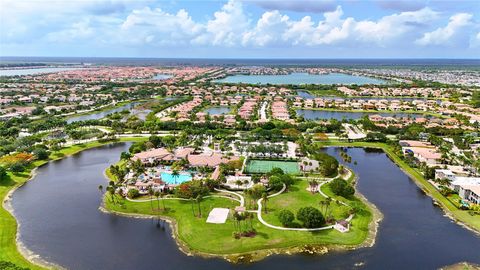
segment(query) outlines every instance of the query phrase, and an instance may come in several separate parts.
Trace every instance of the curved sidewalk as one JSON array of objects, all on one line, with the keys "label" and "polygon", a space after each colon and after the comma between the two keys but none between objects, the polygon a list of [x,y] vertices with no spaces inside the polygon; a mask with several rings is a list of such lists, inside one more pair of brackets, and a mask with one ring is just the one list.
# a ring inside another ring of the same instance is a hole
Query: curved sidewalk
[{"label": "curved sidewalk", "polygon": [[[257,201],[258,208],[256,212],[259,220],[262,224],[270,228],[275,229],[289,231],[320,231],[334,228],[334,225],[324,226],[325,227],[311,228],[292,228],[277,226],[268,223],[263,219],[261,209],[262,211],[262,204],[263,198],[262,198]],[[320,194],[326,198],[330,198],[329,197],[321,191],[320,187],[325,184],[330,182],[331,181],[336,178],[331,178],[326,181],[319,185],[319,186],[318,190]],[[286,188],[285,184],[284,184],[281,190],[278,192],[267,197],[269,198],[277,196],[283,193],[284,192]],[[349,221],[353,218],[354,214],[352,214],[345,220]],[[341,204],[348,206],[346,203],[340,201]],[[348,175],[347,173],[348,178],[351,174],[351,173],[350,169]]]}]

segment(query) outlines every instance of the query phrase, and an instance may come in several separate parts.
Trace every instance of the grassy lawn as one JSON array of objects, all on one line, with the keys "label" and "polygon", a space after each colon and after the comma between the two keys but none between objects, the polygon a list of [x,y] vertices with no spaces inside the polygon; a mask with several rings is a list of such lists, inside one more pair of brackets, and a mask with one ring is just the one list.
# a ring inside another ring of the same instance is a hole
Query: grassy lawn
[{"label": "grassy lawn", "polygon": [[[16,243],[17,225],[15,218],[10,213],[4,209],[2,204],[0,211],[0,261],[8,261],[23,267],[28,267],[32,269],[44,269],[41,267],[30,263],[18,252]],[[48,162],[49,161],[34,161],[27,169],[27,170],[21,173],[14,173],[8,172],[8,180],[0,182],[0,197],[2,202],[4,201],[6,196],[10,190],[26,182],[31,176],[32,170]],[[51,154],[50,160],[56,160],[79,152],[86,149],[92,148],[111,143],[113,142],[106,142],[102,143],[98,142],[90,142],[85,144],[71,146]],[[145,140],[145,138],[122,138],[117,141],[126,141]]]},{"label": "grassy lawn", "polygon": [[[282,225],[278,218],[278,213],[284,209],[292,211],[295,215],[300,208],[308,206],[312,206],[324,212],[323,208],[320,204],[321,201],[325,201],[327,199],[318,193],[314,194],[306,190],[309,185],[307,180],[299,180],[294,185],[289,188],[289,191],[278,196],[271,198],[267,201],[267,207],[268,213],[262,215],[265,221],[273,225],[282,226]],[[332,201],[328,211],[332,214],[335,219],[343,219],[347,218],[350,207],[339,205]],[[302,222],[296,221],[299,225]]]},{"label": "grassy lawn", "polygon": [[[203,218],[193,217],[191,202],[166,200],[167,211],[156,211],[156,201],[152,210],[150,202],[134,202],[123,200],[121,204],[113,204],[108,196],[105,196],[105,205],[107,209],[124,213],[129,213],[166,216],[175,219],[178,225],[177,235],[181,242],[191,250],[209,254],[226,255],[251,252],[270,249],[300,247],[307,245],[354,245],[361,244],[368,236],[369,225],[373,216],[364,203],[354,197],[351,201],[341,198],[348,203],[359,204],[361,209],[352,221],[350,233],[341,233],[335,230],[329,230],[317,232],[283,231],[269,228],[260,223],[255,216],[253,220],[253,226],[258,234],[252,238],[235,239],[232,234],[236,231],[230,217],[225,224],[206,224],[206,218],[210,210],[215,207],[223,207],[233,209],[239,203],[223,198],[207,198],[201,203]],[[263,214],[264,219],[268,222],[275,225],[281,225],[276,214],[282,209],[288,209],[295,213],[302,206],[313,206],[320,209],[320,202],[326,198],[318,194],[313,195],[307,190],[308,180],[298,180],[289,190],[288,192],[272,198],[267,202],[268,214]],[[333,216],[337,218],[347,218],[350,207],[338,205],[332,201],[331,207]],[[249,204],[248,197],[245,202]],[[205,231],[210,232],[205,235]]]},{"label": "grassy lawn", "polygon": [[285,173],[292,174],[299,174],[300,172],[298,162],[294,161],[289,161],[267,160],[258,160],[252,159],[248,161],[248,163],[246,169],[248,173],[266,173],[270,172],[273,168],[278,168],[282,169]]},{"label": "grassy lawn", "polygon": [[319,143],[320,145],[327,146],[363,147],[378,148],[382,149],[390,158],[395,163],[414,180],[416,184],[438,202],[449,213],[457,220],[467,225],[476,231],[480,231],[480,216],[477,215],[473,216],[466,211],[458,209],[449,199],[445,197],[432,185],[424,178],[422,174],[413,168],[412,168],[398,156],[394,152],[392,147],[387,144],[381,143],[355,142],[351,143],[340,141],[328,141]]},{"label": "grassy lawn", "polygon": [[[155,201],[153,211],[149,202],[137,202],[123,201],[123,207],[118,203],[114,206],[106,196],[105,200],[107,209],[125,213],[138,213],[150,215],[162,215],[173,218],[177,221],[178,227],[178,237],[190,250],[212,254],[225,255],[251,252],[261,250],[279,248],[299,247],[305,245],[354,245],[362,243],[368,234],[368,225],[371,219],[371,214],[367,211],[367,215],[354,219],[352,225],[352,230],[348,233],[343,234],[335,230],[330,230],[317,232],[282,231],[268,228],[263,225],[255,218],[253,221],[253,226],[257,232],[256,237],[236,239],[233,237],[234,225],[230,217],[225,224],[208,224],[205,222],[209,212],[212,208],[217,207],[233,208],[239,203],[223,198],[207,198],[201,203],[203,216],[202,218],[194,217],[192,213],[192,207],[190,202],[169,200],[166,201],[168,211],[164,212],[155,210],[156,206]],[[318,201],[315,201],[314,206],[318,206]],[[305,206],[309,203],[305,201]]]}]

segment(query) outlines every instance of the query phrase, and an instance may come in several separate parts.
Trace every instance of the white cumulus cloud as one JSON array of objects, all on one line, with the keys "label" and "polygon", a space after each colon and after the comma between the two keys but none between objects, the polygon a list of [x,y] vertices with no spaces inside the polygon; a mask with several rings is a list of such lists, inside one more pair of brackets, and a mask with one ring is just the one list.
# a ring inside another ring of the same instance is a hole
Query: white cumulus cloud
[{"label": "white cumulus cloud", "polygon": [[465,27],[471,24],[471,21],[474,15],[467,13],[459,13],[450,17],[449,23],[445,27],[441,27],[431,32],[425,33],[422,38],[416,40],[415,43],[422,45],[441,45],[450,42],[453,37],[458,34]]}]

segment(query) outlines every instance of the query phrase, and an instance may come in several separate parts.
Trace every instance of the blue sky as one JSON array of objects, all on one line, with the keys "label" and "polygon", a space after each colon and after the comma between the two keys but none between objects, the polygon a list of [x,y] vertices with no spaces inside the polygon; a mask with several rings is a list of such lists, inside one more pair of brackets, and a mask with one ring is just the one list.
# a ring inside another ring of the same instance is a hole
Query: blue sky
[{"label": "blue sky", "polygon": [[1,0],[0,5],[0,56],[56,56],[153,57],[244,58],[480,58],[480,1],[454,1],[384,0],[380,1],[290,0],[281,1],[267,0],[193,1],[120,0]]}]

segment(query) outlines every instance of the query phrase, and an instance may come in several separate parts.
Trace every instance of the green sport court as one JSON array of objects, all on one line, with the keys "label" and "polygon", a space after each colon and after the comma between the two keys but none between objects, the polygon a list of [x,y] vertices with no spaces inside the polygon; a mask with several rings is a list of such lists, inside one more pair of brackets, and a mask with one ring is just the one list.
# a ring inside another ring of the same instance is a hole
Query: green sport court
[{"label": "green sport court", "polygon": [[266,173],[270,172],[273,168],[278,168],[282,169],[285,173],[292,174],[299,174],[300,172],[298,162],[292,161],[287,161],[265,160],[249,160],[246,169],[247,173]]}]

